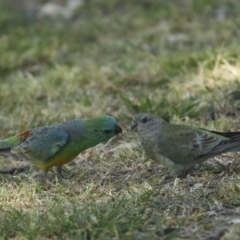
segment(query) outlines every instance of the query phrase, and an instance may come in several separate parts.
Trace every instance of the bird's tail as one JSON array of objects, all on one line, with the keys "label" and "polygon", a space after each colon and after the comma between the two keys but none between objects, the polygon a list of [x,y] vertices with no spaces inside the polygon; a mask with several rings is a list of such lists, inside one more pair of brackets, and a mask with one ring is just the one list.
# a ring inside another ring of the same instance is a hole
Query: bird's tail
[{"label": "bird's tail", "polygon": [[[240,132],[225,132],[211,131],[207,130],[210,132],[217,135],[224,137],[226,139],[236,140],[240,140]],[[229,150],[229,152],[240,152],[240,146]]]},{"label": "bird's tail", "polygon": [[0,143],[0,155],[3,156],[7,157],[10,156],[14,158],[18,158],[12,153],[11,152],[11,148],[19,142],[19,138],[16,136],[8,138],[4,140],[1,140]]},{"label": "bird's tail", "polygon": [[220,135],[226,138],[235,140],[239,140],[240,138],[240,132],[225,132],[211,131],[207,130],[210,132],[214,134]]},{"label": "bird's tail", "polygon": [[0,156],[7,157],[13,157],[11,158],[19,159],[15,154],[11,153],[11,150],[9,149],[0,149]]}]

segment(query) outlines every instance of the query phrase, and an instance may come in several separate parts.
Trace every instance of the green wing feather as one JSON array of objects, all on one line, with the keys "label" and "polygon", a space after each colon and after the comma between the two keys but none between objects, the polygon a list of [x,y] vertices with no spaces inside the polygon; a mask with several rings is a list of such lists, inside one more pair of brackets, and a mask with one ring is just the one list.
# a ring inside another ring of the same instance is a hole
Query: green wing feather
[{"label": "green wing feather", "polygon": [[168,136],[164,135],[161,135],[158,140],[159,150],[162,155],[170,159],[176,163],[185,163],[183,162],[189,163],[189,161],[206,157],[210,157],[215,155],[226,151],[236,146],[239,146],[240,142],[235,140],[222,140],[214,136],[204,133],[206,132],[199,131],[199,132],[191,130],[187,131],[185,131],[174,133],[169,134]]},{"label": "green wing feather", "polygon": [[218,136],[223,138],[221,139],[233,139],[237,140],[240,139],[240,132],[226,132],[212,131],[204,129],[202,130],[209,132],[211,134],[218,135]]}]

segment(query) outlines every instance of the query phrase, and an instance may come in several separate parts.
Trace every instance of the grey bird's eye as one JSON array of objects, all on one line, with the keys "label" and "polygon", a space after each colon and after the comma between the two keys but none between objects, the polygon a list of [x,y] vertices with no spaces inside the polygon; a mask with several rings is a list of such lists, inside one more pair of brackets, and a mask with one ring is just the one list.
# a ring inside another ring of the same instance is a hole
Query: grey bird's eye
[{"label": "grey bird's eye", "polygon": [[147,123],[148,121],[148,117],[146,116],[142,118],[141,121],[143,123]]}]

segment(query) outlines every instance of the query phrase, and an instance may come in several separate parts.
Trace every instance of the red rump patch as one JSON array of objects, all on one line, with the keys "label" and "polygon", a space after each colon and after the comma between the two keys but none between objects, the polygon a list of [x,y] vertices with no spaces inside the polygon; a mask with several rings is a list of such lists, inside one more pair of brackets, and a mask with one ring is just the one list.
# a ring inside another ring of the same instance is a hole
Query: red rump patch
[{"label": "red rump patch", "polygon": [[27,137],[29,135],[30,131],[26,131],[18,135],[21,139],[23,139]]}]

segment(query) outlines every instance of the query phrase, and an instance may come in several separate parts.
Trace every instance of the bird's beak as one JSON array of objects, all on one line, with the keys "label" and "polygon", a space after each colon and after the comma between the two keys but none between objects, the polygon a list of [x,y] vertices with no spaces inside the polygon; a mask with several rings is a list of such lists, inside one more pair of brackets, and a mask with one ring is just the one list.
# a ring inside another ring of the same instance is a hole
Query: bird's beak
[{"label": "bird's beak", "polygon": [[137,122],[134,118],[131,123],[131,130],[136,131],[137,123]]},{"label": "bird's beak", "polygon": [[115,133],[116,135],[120,133],[122,133],[122,129],[117,123],[115,126]]}]

